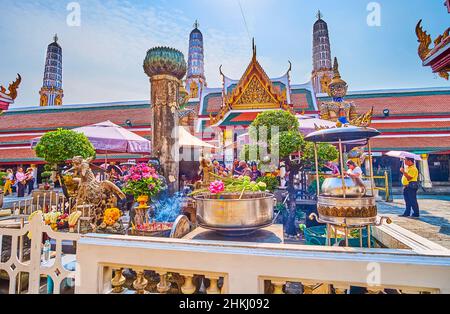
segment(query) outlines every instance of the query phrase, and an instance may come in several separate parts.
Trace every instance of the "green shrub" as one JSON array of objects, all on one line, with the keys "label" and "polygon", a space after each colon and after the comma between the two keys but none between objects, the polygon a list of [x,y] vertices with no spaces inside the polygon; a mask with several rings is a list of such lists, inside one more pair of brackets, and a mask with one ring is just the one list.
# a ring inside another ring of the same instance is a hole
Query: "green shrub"
[{"label": "green shrub", "polygon": [[265,176],[257,179],[257,183],[262,182],[264,182],[267,186],[267,190],[271,192],[274,192],[279,186],[279,182],[277,178],[275,177],[269,177]]}]

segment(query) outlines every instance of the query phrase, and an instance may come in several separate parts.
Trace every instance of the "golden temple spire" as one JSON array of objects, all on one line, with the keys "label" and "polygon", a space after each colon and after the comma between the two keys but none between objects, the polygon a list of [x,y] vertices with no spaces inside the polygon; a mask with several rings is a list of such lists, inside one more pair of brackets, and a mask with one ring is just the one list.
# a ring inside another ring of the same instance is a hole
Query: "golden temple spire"
[{"label": "golden temple spire", "polygon": [[255,38],[253,38],[252,41],[253,57],[255,60],[256,58],[257,51],[256,49]]}]

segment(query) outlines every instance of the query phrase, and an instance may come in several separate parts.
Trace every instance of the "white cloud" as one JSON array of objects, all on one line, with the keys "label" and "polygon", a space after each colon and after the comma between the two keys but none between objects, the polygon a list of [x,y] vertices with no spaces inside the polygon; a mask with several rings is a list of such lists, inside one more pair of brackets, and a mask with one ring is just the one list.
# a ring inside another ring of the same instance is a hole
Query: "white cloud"
[{"label": "white cloud", "polygon": [[[8,69],[0,78],[6,81],[15,77],[13,71],[19,71],[25,79],[15,104],[19,106],[38,105],[38,94],[41,84],[46,46],[57,31],[63,51],[63,85],[65,93],[64,103],[79,103],[144,99],[149,99],[149,86],[148,79],[141,68],[146,51],[153,46],[170,46],[182,50],[187,59],[188,38],[193,22],[180,10],[163,8],[150,4],[136,6],[126,1],[81,1],[81,27],[68,27],[65,23],[67,13],[64,2],[49,7],[45,1],[14,3],[6,3],[9,14],[0,22],[2,27],[7,25],[9,29],[14,29],[15,36],[6,48],[8,60],[3,57],[0,64]],[[240,77],[248,62],[251,48],[245,33],[231,34],[224,30],[206,26],[201,28],[205,36],[206,60],[206,73],[210,86],[219,86],[220,77],[218,69],[221,63],[231,76]],[[6,36],[7,31],[0,30],[1,39]]]}]

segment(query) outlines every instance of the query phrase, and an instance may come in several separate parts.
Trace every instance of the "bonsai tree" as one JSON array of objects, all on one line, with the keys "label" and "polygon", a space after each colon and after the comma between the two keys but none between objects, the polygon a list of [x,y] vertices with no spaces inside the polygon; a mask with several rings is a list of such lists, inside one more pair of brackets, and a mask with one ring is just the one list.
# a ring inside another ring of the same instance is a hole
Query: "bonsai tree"
[{"label": "bonsai tree", "polygon": [[84,134],[78,133],[70,130],[58,129],[58,130],[46,133],[35,148],[37,157],[42,158],[57,172],[59,181],[63,189],[65,196],[68,198],[67,190],[64,184],[64,180],[61,180],[61,176],[63,168],[68,160],[69,160],[76,156],[80,156],[84,158],[95,157],[95,150],[92,144]]},{"label": "bonsai tree", "polygon": [[[278,150],[279,158],[285,161],[285,165],[289,165],[291,175],[289,176],[288,189],[291,195],[292,203],[290,207],[286,230],[288,234],[295,234],[295,218],[296,210],[295,201],[294,177],[299,171],[303,171],[306,168],[311,168],[315,166],[314,148],[314,144],[305,141],[303,136],[299,130],[300,125],[298,119],[290,112],[279,110],[262,112],[253,122],[250,129],[250,137],[257,140],[258,145],[254,146],[246,145],[243,149],[241,156],[248,160],[251,150],[258,152],[257,157],[258,160],[263,159],[258,148],[263,145],[264,139],[260,134],[268,133],[264,136],[271,145],[266,149],[270,155],[273,149]],[[338,156],[338,151],[333,145],[325,144],[318,144],[318,152],[319,166],[323,166],[326,161],[335,160]],[[289,157],[296,152],[300,153],[300,162],[291,162]],[[278,127],[277,134],[272,134],[272,127]]]}]

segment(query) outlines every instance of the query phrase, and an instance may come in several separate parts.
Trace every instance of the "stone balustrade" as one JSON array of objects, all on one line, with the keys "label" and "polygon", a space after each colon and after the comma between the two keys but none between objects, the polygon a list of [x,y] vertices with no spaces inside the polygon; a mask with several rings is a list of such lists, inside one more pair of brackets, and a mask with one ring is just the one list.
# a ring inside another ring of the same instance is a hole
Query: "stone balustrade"
[{"label": "stone balustrade", "polygon": [[[53,293],[68,293],[64,286],[68,282],[73,285],[72,293],[105,294],[146,294],[150,293],[175,294],[344,294],[358,292],[368,293],[450,293],[450,252],[395,225],[384,226],[373,233],[378,241],[395,244],[397,248],[376,248],[370,249],[335,247],[306,246],[289,244],[273,244],[137,237],[115,235],[63,233],[55,232],[38,219],[39,215],[18,229],[0,228],[0,237],[11,240],[9,257],[4,254],[6,247],[0,247],[2,254],[0,269],[9,279],[9,293],[41,293],[46,280],[52,283]],[[49,262],[43,263],[42,243],[45,235],[52,239],[52,257]],[[75,252],[65,252],[70,242]],[[17,255],[11,253],[16,251],[21,253]],[[31,240],[27,237],[31,231]]]}]

